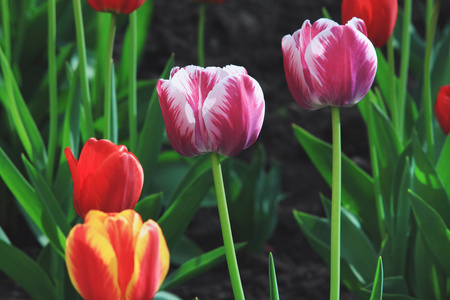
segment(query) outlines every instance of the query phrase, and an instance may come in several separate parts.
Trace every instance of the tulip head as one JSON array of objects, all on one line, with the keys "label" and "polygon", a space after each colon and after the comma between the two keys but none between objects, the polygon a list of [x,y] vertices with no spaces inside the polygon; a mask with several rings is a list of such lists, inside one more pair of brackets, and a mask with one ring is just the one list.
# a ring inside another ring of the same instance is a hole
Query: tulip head
[{"label": "tulip head", "polygon": [[92,209],[86,216],[84,224],[79,224],[72,228],[66,240],[65,255],[68,272],[73,285],[82,297],[87,300],[118,299],[122,300],[153,299],[160,286],[167,274],[169,267],[170,257],[167,245],[161,229],[155,221],[149,220],[143,223],[139,214],[132,210],[126,210],[119,213],[106,213]]},{"label": "tulip head", "polygon": [[301,28],[292,35],[285,35],[282,40],[282,49],[284,66],[288,87],[295,101],[301,106],[306,109],[312,110],[327,106],[351,106],[357,103],[366,95],[372,84],[375,76],[377,65],[377,59],[375,50],[372,44],[366,36],[366,29],[362,20],[354,18],[345,25],[340,25],[333,21],[326,19],[320,19],[312,25],[307,19]]},{"label": "tulip head", "polygon": [[141,6],[146,0],[88,0],[88,1],[92,8],[100,12],[105,12],[125,14],[130,14]]},{"label": "tulip head", "polygon": [[231,65],[223,68],[213,67],[204,68],[195,66],[188,66],[184,68],[174,67],[168,80],[158,80],[157,90],[168,137],[174,149],[183,156],[195,156],[209,152],[219,153],[228,156],[235,155],[255,142],[261,130],[265,109],[264,99],[262,90],[258,82],[248,75],[245,68]]},{"label": "tulip head", "polygon": [[342,0],[341,10],[342,22],[343,24],[355,17],[362,19],[366,25],[369,39],[371,40],[375,47],[381,47],[387,42],[392,33],[396,23],[398,10],[398,0]]},{"label": "tulip head", "polygon": [[450,133],[450,85],[446,85],[441,87],[438,93],[434,109],[436,118],[443,132],[447,135]]},{"label": "tulip head", "polygon": [[119,146],[107,140],[98,140],[91,138],[85,144],[77,161],[69,148],[65,148],[65,155],[69,165],[73,181],[73,201],[76,212],[83,219],[88,211],[92,209],[100,210],[106,212],[119,212],[125,209],[133,209],[139,198],[142,190],[144,177],[142,167],[138,160],[132,153],[128,152],[125,146]]}]

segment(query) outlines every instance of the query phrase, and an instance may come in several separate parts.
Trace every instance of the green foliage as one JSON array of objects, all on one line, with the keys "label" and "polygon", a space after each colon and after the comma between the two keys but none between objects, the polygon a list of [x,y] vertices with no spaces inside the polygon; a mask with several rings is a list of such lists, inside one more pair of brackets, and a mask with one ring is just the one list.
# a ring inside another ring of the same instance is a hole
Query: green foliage
[{"label": "green foliage", "polygon": [[[394,83],[390,82],[390,67],[382,52],[378,50],[377,86],[357,105],[367,127],[372,174],[368,175],[343,155],[342,164],[342,263],[341,276],[343,283],[361,299],[449,299],[450,276],[449,272],[450,206],[449,178],[450,148],[450,139],[441,133],[434,118],[430,121],[435,129],[433,139],[428,138],[429,132],[424,130],[426,123],[422,93],[423,87],[419,84],[417,89],[407,94],[404,109],[400,112],[395,103],[397,95],[390,90],[392,86],[399,94],[400,80],[394,74]],[[329,201],[322,196],[326,217],[321,218],[301,212],[294,212],[297,222],[313,248],[329,263],[330,214]],[[313,136],[300,127],[294,125],[294,133],[308,155],[327,183],[331,183],[331,146]],[[449,68],[448,47],[450,23],[442,31],[436,33],[439,38],[434,40],[435,58],[432,62],[431,70],[432,96],[434,100],[439,86],[448,83],[448,74],[442,70]],[[423,56],[425,45],[411,24],[412,39],[410,76],[422,81],[423,71]],[[395,127],[393,121],[396,113],[405,113],[403,126]],[[370,268],[379,255],[383,257],[383,265],[379,259],[377,270]]]}]

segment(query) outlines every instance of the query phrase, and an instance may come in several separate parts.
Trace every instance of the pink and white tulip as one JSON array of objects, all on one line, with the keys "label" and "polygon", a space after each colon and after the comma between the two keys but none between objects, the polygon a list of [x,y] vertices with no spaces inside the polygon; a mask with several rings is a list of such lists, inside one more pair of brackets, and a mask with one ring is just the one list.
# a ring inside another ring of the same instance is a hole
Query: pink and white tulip
[{"label": "pink and white tulip", "polygon": [[368,38],[364,21],[354,18],[345,25],[341,25],[329,19],[320,19],[311,25],[308,19],[303,23],[302,28],[290,35],[284,36],[282,40],[282,51],[286,78],[289,89],[295,101],[303,108],[312,110],[327,106],[352,106],[361,100],[369,90],[373,82],[377,66],[377,57],[374,47]]},{"label": "pink and white tulip", "polygon": [[260,132],[264,118],[265,106],[262,89],[257,81],[248,75],[245,68],[232,65],[223,68],[215,67],[204,68],[196,66],[188,66],[184,68],[174,67],[168,80],[158,80],[157,90],[168,137],[174,149],[183,156],[191,157],[210,152],[231,156],[235,155],[255,142]]}]

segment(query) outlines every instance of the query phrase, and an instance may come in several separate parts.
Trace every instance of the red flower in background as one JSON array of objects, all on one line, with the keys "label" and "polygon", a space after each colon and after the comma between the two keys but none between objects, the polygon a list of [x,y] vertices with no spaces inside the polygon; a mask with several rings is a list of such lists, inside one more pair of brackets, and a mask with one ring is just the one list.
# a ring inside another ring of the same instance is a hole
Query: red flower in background
[{"label": "red flower in background", "polygon": [[139,214],[132,210],[126,210],[119,213],[105,213],[92,209],[86,216],[85,223],[76,225],[70,232],[66,240],[65,255],[68,273],[75,288],[85,300],[124,300],[153,299],[160,286],[167,274],[170,262],[170,256],[166,241],[159,225],[154,220],[149,220],[143,223]]},{"label": "red flower in background", "polygon": [[437,98],[435,104],[435,112],[436,118],[442,130],[446,134],[450,134],[450,85],[446,85],[441,87],[438,93]]},{"label": "red flower in background", "polygon": [[142,166],[134,155],[128,151],[125,146],[119,146],[107,140],[98,140],[91,138],[85,144],[82,150],[78,162],[68,146],[65,150],[65,155],[69,165],[73,181],[73,201],[76,212],[80,217],[84,218],[88,211],[94,209],[106,212],[119,212],[126,209],[133,209],[140,196],[142,190],[144,177]]},{"label": "red flower in background", "polygon": [[130,14],[141,6],[146,0],[88,0],[88,1],[92,8],[100,12],[106,12],[126,14]]},{"label": "red flower in background", "polygon": [[354,17],[364,20],[367,30],[369,39],[371,40],[375,47],[381,47],[386,43],[393,31],[396,22],[398,10],[398,0],[343,0],[341,6],[342,24],[346,23]]}]

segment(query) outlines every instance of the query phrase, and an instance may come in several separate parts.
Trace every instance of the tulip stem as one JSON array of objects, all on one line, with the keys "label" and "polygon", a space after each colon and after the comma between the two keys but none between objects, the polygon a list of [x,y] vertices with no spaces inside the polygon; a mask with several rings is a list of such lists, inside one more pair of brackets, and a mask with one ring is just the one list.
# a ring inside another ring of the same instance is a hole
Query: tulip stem
[{"label": "tulip stem", "polygon": [[58,132],[57,128],[58,114],[57,91],[57,77],[56,54],[56,0],[48,0],[48,55],[49,77],[49,106],[50,108],[49,112],[50,122],[48,152],[48,162],[46,172],[48,182],[51,183],[53,175],[53,170],[56,150],[57,136]]},{"label": "tulip stem", "polygon": [[137,17],[138,19],[137,11],[135,11],[130,14],[130,21],[131,45],[129,66],[130,70],[129,79],[129,97],[128,101],[129,119],[130,151],[135,151],[137,146],[137,85],[136,81],[137,73]]},{"label": "tulip stem", "polygon": [[237,300],[243,300],[245,299],[241,281],[236,256],[232,234],[227,205],[225,192],[221,168],[219,155],[215,153],[211,153],[211,159],[212,169],[215,186],[216,191],[219,215],[221,226],[224,243],[226,257],[231,281],[234,297]]},{"label": "tulip stem", "polygon": [[430,19],[427,25],[426,38],[426,43],[424,63],[424,107],[425,121],[427,144],[428,155],[431,163],[434,165],[435,160],[434,153],[434,133],[433,129],[432,106],[431,83],[431,56],[435,32],[439,10],[440,5],[440,1],[437,0],[432,11]]},{"label": "tulip stem", "polygon": [[340,265],[341,223],[341,144],[340,121],[340,114],[339,107],[331,107],[332,117],[332,197],[331,220],[331,243],[330,286],[330,300],[338,300],[340,295]]},{"label": "tulip stem", "polygon": [[400,118],[399,117],[397,132],[400,139],[402,142],[404,140],[405,124],[405,110],[407,90],[408,75],[410,55],[410,44],[411,36],[409,28],[411,23],[412,5],[412,0],[405,0],[404,5],[403,21],[402,40],[400,61],[400,82],[398,92],[398,111]]},{"label": "tulip stem", "polygon": [[206,3],[200,3],[199,6],[199,12],[198,33],[198,45],[197,43],[198,51],[198,64],[200,67],[204,67],[205,62],[204,61],[204,27],[205,23],[206,7]]},{"label": "tulip stem", "polygon": [[6,58],[11,65],[12,65],[11,56],[11,41],[10,26],[10,22],[9,15],[10,17],[9,4],[8,0],[2,0],[1,3],[1,12],[3,30],[4,40],[4,51]]},{"label": "tulip stem", "polygon": [[89,89],[89,84],[87,74],[87,58],[85,42],[84,27],[83,23],[82,10],[80,0],[73,0],[74,12],[74,16],[76,29],[77,47],[79,60],[80,76],[80,81],[82,92],[83,98],[83,102],[85,117],[86,134],[89,138],[94,136],[94,128],[90,94]]},{"label": "tulip stem", "polygon": [[111,140],[112,136],[111,111],[111,103],[112,87],[111,81],[112,83],[112,70],[113,54],[114,42],[116,27],[116,13],[111,13],[110,27],[109,32],[108,39],[106,67],[105,85],[105,89],[104,110],[104,130],[103,134],[105,139]]}]

